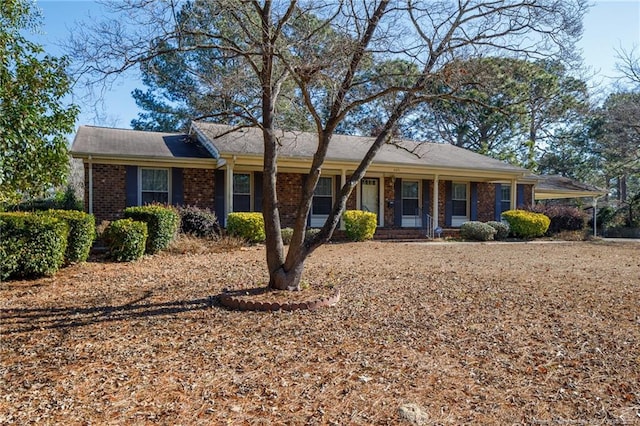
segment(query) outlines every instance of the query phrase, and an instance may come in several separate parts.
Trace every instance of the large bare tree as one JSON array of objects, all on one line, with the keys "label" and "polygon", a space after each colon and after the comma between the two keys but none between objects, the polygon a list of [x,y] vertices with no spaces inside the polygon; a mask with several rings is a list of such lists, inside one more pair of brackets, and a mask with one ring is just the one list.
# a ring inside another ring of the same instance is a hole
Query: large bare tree
[{"label": "large bare tree", "polygon": [[[117,19],[76,31],[71,48],[84,76],[100,80],[140,65],[147,66],[163,55],[188,55],[206,50],[211,53],[211,69],[192,69],[185,60],[185,69],[175,71],[193,75],[195,93],[206,85],[216,88],[218,107],[206,118],[241,126],[256,126],[262,130],[264,141],[264,163],[263,212],[266,230],[266,256],[271,288],[299,290],[305,260],[314,250],[329,240],[338,224],[348,198],[382,146],[391,140],[395,127],[415,105],[455,94],[455,87],[451,87],[446,65],[454,60],[490,55],[524,58],[546,58],[567,57],[581,31],[582,17],[586,9],[585,0],[441,1],[401,0],[271,1],[229,1],[128,0],[112,3]],[[388,110],[374,141],[356,169],[341,188],[330,215],[319,233],[313,239],[305,240],[306,219],[332,136],[340,124],[355,110],[384,99]],[[277,129],[283,126],[282,113],[287,100],[294,110],[301,110],[317,134],[317,147],[302,188],[292,240],[286,253],[282,241],[276,189],[278,157]],[[371,61],[400,60],[407,64],[406,73],[398,73],[398,66],[388,67],[390,74],[370,73]]]}]

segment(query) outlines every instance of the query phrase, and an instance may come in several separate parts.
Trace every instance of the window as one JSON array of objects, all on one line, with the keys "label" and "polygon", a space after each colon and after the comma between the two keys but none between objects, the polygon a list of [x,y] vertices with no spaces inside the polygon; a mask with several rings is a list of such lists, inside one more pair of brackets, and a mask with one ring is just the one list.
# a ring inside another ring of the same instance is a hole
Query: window
[{"label": "window", "polygon": [[317,215],[327,216],[331,212],[333,197],[333,179],[330,177],[320,177],[314,192],[312,203],[312,210],[311,212],[312,216]]},{"label": "window", "polygon": [[406,181],[402,180],[402,216],[419,216],[419,183],[416,181]]},{"label": "window", "polygon": [[467,183],[452,183],[452,216],[467,217]]},{"label": "window", "polygon": [[506,185],[501,185],[501,212],[508,211],[511,207],[511,190],[510,186]]},{"label": "window", "polygon": [[239,173],[233,175],[233,210],[236,212],[247,212],[251,211],[251,175],[247,173]]},{"label": "window", "polygon": [[140,197],[141,205],[144,205],[156,202],[166,204],[170,203],[169,194],[169,169],[150,169],[140,168]]}]

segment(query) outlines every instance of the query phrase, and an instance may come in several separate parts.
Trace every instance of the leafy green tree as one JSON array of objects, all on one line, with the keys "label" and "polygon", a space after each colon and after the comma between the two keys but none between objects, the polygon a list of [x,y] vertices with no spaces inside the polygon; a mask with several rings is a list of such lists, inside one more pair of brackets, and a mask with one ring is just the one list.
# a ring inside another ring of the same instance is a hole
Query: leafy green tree
[{"label": "leafy green tree", "polygon": [[[206,119],[261,128],[264,145],[263,170],[263,210],[266,238],[266,259],[271,288],[299,290],[306,259],[331,237],[345,208],[347,200],[383,145],[390,142],[398,126],[418,104],[452,95],[440,90],[441,72],[451,61],[489,55],[554,56],[571,49],[581,30],[581,20],[586,8],[585,0],[540,0],[435,2],[418,0],[409,2],[388,0],[327,2],[307,1],[266,1],[195,0],[189,4],[190,19],[182,19],[176,11],[187,12],[172,1],[128,0],[125,4],[115,3],[121,13],[116,20],[89,31],[75,30],[74,51],[98,80],[167,55],[187,55],[196,50],[208,49],[212,55],[211,65],[193,71],[206,76],[216,89],[210,93],[213,105]],[[387,105],[386,114],[368,151],[337,194],[333,208],[321,230],[311,238],[305,239],[306,220],[333,134],[352,112],[384,100]],[[276,188],[278,164],[278,128],[286,127],[286,115],[293,112],[318,135],[316,149],[301,189],[293,234],[286,254],[281,231]],[[371,63],[383,63],[392,59],[402,59],[417,69],[404,79],[394,77],[396,67],[388,67],[389,73],[371,73]],[[328,35],[333,32],[342,36],[337,39]],[[199,85],[193,85],[192,90],[199,94]],[[133,22],[121,23],[125,16]]]},{"label": "leafy green tree", "polygon": [[66,72],[67,60],[46,55],[41,47],[24,38],[23,33],[37,26],[39,17],[31,3],[23,0],[4,0],[0,15],[0,152],[0,202],[13,202],[26,197],[39,195],[51,187],[64,184],[68,172],[67,135],[72,132],[78,111],[76,106],[63,104],[62,98],[70,92],[70,80]]}]

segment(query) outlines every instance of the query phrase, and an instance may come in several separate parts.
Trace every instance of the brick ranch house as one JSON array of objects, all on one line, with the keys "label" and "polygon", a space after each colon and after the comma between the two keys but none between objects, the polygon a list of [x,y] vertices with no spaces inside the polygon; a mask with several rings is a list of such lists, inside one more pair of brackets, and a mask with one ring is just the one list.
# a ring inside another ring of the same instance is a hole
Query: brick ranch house
[{"label": "brick ranch house", "polygon": [[[120,218],[125,207],[157,202],[179,205],[191,205],[214,210],[223,226],[228,212],[260,211],[262,203],[262,134],[259,129],[249,128],[234,130],[228,126],[194,121],[188,134],[174,134],[85,126],[80,127],[71,148],[72,157],[84,160],[85,209],[96,216],[98,222]],[[534,203],[537,178],[526,170],[449,144],[421,143],[405,140],[397,140],[382,148],[366,175],[350,197],[346,208],[372,211],[378,215],[378,237],[395,236],[423,235],[437,227],[453,229],[470,220],[499,220],[502,211]],[[310,227],[322,227],[340,186],[355,168],[370,144],[372,138],[334,135],[314,197],[308,223]],[[293,226],[299,194],[316,145],[316,135],[302,132],[283,132],[278,135],[280,143],[277,186],[282,226]]]}]

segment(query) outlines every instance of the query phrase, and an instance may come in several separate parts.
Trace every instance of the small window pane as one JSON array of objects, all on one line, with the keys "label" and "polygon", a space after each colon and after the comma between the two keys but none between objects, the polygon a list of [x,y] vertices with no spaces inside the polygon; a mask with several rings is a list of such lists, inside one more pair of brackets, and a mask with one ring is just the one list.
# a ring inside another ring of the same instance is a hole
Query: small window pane
[{"label": "small window pane", "polygon": [[314,191],[314,195],[319,196],[327,196],[332,197],[332,179],[329,177],[320,177],[316,187]]},{"label": "small window pane", "polygon": [[332,198],[323,196],[314,196],[312,203],[312,215],[327,215],[331,212],[332,204]]},{"label": "small window pane", "polygon": [[467,211],[466,200],[453,200],[452,203],[452,212],[453,216],[465,216],[467,215]]},{"label": "small window pane", "polygon": [[250,174],[234,174],[233,179],[233,190],[234,194],[245,194],[250,195]]},{"label": "small window pane", "polygon": [[467,185],[463,183],[454,183],[453,186],[453,190],[452,199],[455,200],[462,200],[466,201],[467,196],[466,193]]},{"label": "small window pane", "polygon": [[142,169],[141,174],[141,191],[168,191],[168,170],[156,169]]},{"label": "small window pane", "polygon": [[418,204],[418,200],[416,199],[403,199],[402,202],[402,214],[406,216],[410,216],[419,215]]},{"label": "small window pane", "polygon": [[418,182],[404,181],[402,183],[402,197],[404,198],[408,198],[417,199],[418,197]]},{"label": "small window pane", "polygon": [[508,186],[502,185],[501,188],[501,201],[504,202],[510,202],[510,192],[511,194],[510,187]]}]

